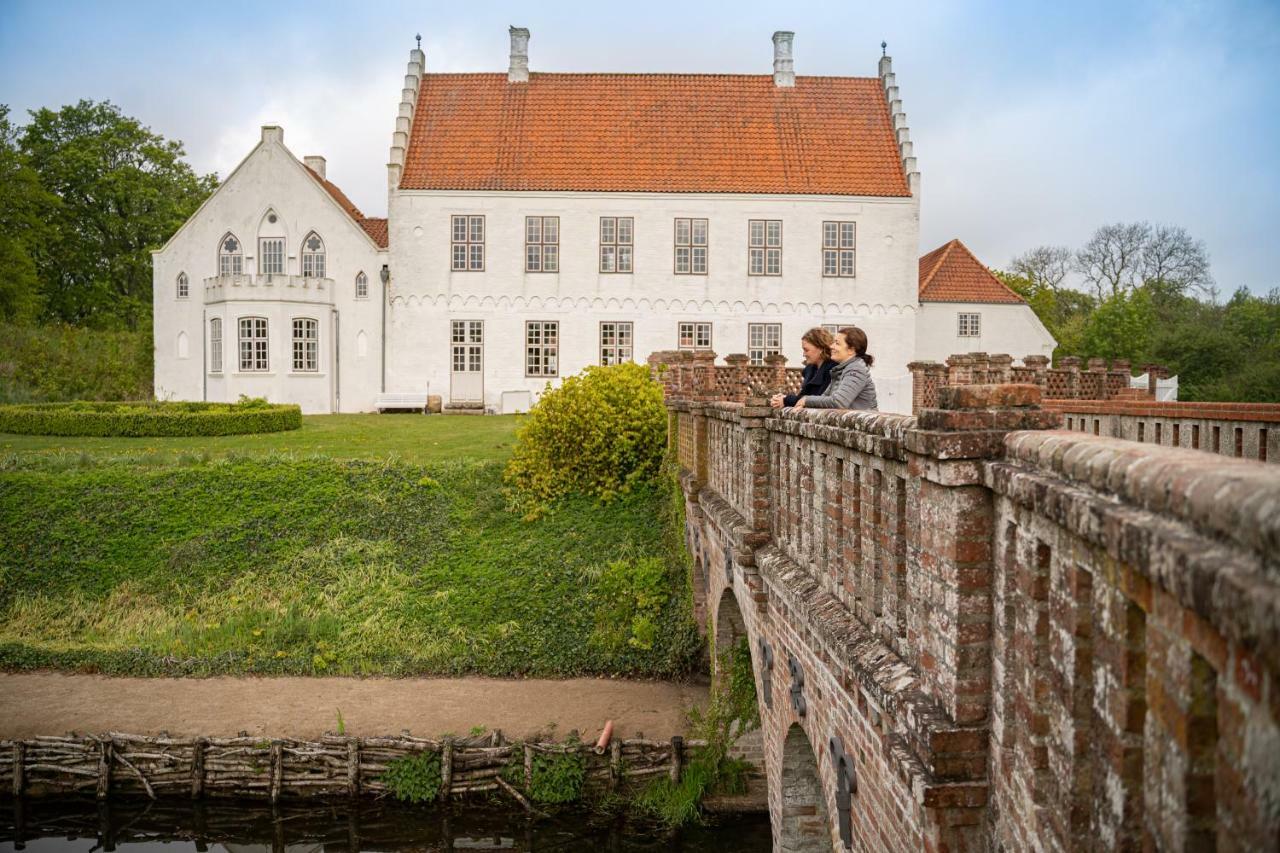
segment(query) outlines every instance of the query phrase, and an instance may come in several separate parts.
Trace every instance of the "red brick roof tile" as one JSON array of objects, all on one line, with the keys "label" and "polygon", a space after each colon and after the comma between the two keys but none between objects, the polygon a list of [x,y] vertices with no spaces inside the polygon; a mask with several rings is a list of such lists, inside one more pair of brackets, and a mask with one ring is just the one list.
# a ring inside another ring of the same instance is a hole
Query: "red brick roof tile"
[{"label": "red brick roof tile", "polygon": [[986,266],[982,264],[960,240],[954,239],[921,257],[919,261],[919,301],[926,302],[1022,303],[1026,301],[999,280]]},{"label": "red brick roof tile", "polygon": [[402,189],[545,190],[760,193],[910,196],[880,79],[876,78],[797,77],[795,88],[778,88],[769,75],[615,74],[533,73],[527,83],[508,83],[505,73],[424,74],[400,185]]},{"label": "red brick roof tile", "polygon": [[362,229],[366,231],[378,246],[386,249],[388,245],[387,219],[369,218],[365,217],[358,207],[334,184],[321,176],[307,165],[303,164],[306,170],[335,200],[344,210]]}]

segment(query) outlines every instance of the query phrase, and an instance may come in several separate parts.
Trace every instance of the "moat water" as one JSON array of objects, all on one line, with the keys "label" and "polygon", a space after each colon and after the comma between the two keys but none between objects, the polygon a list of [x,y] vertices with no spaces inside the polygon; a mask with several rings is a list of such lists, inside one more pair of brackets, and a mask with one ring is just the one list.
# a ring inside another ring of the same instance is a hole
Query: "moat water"
[{"label": "moat water", "polygon": [[701,825],[670,833],[643,822],[582,811],[567,811],[534,821],[506,806],[414,806],[388,801],[285,803],[276,808],[258,801],[158,801],[114,800],[101,805],[90,799],[27,799],[21,802],[0,799],[0,851],[111,853],[226,851],[230,853],[290,853],[374,851],[594,851],[598,853],[669,850],[693,853],[769,851],[772,845],[767,815],[729,815]]}]

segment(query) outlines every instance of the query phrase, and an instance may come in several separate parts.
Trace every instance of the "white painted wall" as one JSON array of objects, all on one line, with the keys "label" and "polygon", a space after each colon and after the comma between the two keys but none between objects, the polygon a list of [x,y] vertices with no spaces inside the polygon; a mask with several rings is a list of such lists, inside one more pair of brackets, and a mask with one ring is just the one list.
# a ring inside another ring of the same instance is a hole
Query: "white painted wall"
[{"label": "white painted wall", "polygon": [[[381,268],[387,258],[282,144],[279,128],[264,128],[263,140],[163,248],[153,253],[153,290],[155,350],[155,391],[158,399],[233,401],[241,394],[266,397],[273,402],[298,402],[306,413],[334,411],[334,397],[340,393],[340,411],[370,411],[381,381]],[[236,329],[239,316],[267,316],[270,336],[270,370],[266,373],[241,373],[238,369]],[[278,213],[275,227],[286,237],[286,278],[273,277],[271,286],[255,278],[258,261],[257,237],[268,209]],[[320,372],[296,374],[292,369],[292,317],[312,317],[320,320]],[[325,240],[327,287],[301,287],[300,243],[313,229]],[[219,243],[229,230],[243,243],[245,278],[239,286],[217,281]],[[207,371],[209,317],[223,316],[224,365],[221,375]],[[355,277],[362,270],[369,279],[369,298],[355,298]],[[190,283],[189,298],[178,299],[175,279],[184,271]],[[184,333],[187,338],[187,358],[179,358],[177,340]],[[358,356],[358,342],[363,334],[365,355]]]},{"label": "white painted wall", "polygon": [[[1051,356],[1056,343],[1030,307],[1024,304],[926,302],[920,304],[916,337],[917,359],[943,362],[952,355],[973,352],[1002,353],[1011,355],[1017,360],[1027,355]],[[981,335],[959,337],[958,317],[959,313],[977,313],[981,315]]]},{"label": "white painted wall", "polygon": [[[599,323],[608,319],[634,322],[634,358],[642,362],[652,350],[676,349],[679,320],[712,321],[712,348],[720,355],[746,352],[748,323],[781,322],[784,353],[792,366],[800,363],[799,337],[811,326],[822,323],[857,324],[869,333],[881,406],[885,411],[910,411],[910,379],[905,365],[915,357],[917,295],[918,199],[617,193],[507,193],[392,191],[389,207],[392,281],[388,333],[388,392],[429,390],[449,398],[449,329],[452,318],[485,321],[485,403],[497,410],[503,391],[541,391],[547,380],[525,376],[524,324],[528,320],[557,320],[560,324],[560,377],[571,375],[599,361]],[[635,271],[631,275],[598,273],[598,233],[600,216],[630,216],[635,218]],[[857,224],[856,278],[844,279],[821,277],[821,223],[825,220],[854,220]],[[524,273],[524,216],[560,216],[560,273]],[[673,219],[686,216],[709,219],[708,276],[673,274]],[[486,218],[486,269],[482,272],[451,272],[450,215],[483,214]],[[748,220],[783,220],[783,276],[748,276]]]}]

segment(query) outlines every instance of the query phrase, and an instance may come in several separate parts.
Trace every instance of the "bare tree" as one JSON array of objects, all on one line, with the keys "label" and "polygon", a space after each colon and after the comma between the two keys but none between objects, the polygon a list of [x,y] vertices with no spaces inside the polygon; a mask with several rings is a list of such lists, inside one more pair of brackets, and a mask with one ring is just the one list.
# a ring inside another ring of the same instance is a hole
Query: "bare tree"
[{"label": "bare tree", "polygon": [[1143,266],[1143,253],[1153,231],[1147,222],[1134,223],[1117,223],[1099,227],[1086,244],[1075,253],[1074,267],[1094,288],[1100,300],[1130,290],[1139,282]]},{"label": "bare tree", "polygon": [[1043,287],[1055,292],[1061,287],[1071,267],[1072,257],[1069,248],[1058,246],[1038,246],[1014,258],[1011,264],[1011,272],[1025,278],[1035,287]]},{"label": "bare tree", "polygon": [[1210,274],[1208,254],[1203,241],[1195,239],[1183,227],[1158,225],[1152,231],[1143,249],[1141,261],[1141,273],[1143,281],[1180,293],[1192,292],[1202,298],[1213,296],[1213,280]]}]

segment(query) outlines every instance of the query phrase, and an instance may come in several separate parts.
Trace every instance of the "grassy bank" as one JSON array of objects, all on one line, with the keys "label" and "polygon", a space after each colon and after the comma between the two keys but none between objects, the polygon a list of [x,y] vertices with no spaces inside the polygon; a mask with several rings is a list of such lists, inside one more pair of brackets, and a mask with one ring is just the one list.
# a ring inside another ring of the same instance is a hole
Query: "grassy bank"
[{"label": "grassy bank", "polygon": [[562,675],[609,674],[668,677],[686,673],[697,657],[678,531],[672,531],[671,503],[660,489],[643,491],[603,507],[591,500],[570,500],[541,520],[530,523],[505,510],[500,471],[512,437],[513,419],[367,416],[310,417],[296,433],[216,439],[46,439],[0,436],[0,667],[46,666],[141,674],[279,673]]},{"label": "grassy bank", "polygon": [[33,326],[0,323],[0,403],[55,402],[78,400],[144,400],[153,397],[153,347],[151,331],[106,331],[61,325]]}]

